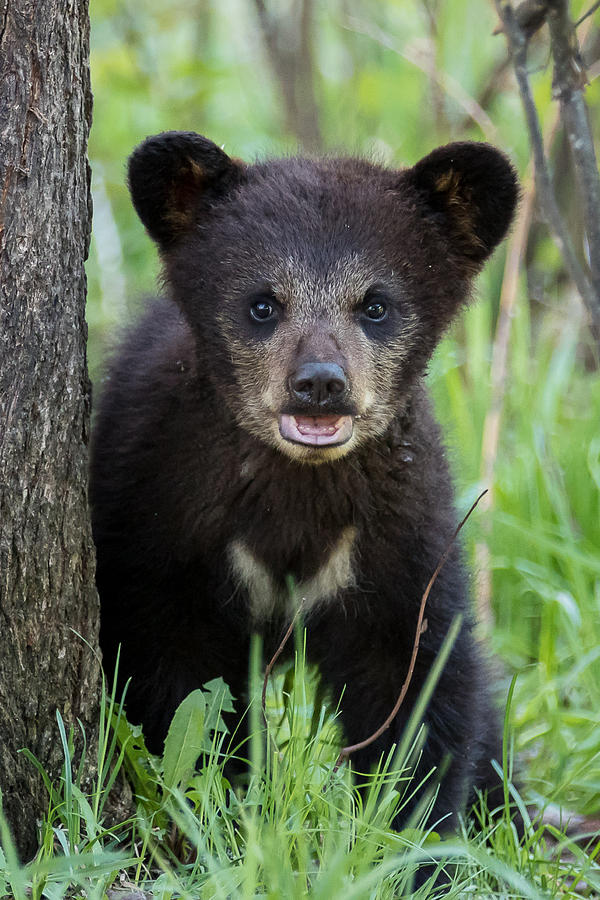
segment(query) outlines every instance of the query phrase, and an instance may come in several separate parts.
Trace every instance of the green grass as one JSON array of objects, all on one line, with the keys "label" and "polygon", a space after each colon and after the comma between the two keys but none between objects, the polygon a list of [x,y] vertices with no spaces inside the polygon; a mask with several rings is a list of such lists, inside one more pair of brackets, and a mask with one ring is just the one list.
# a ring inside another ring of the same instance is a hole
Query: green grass
[{"label": "green grass", "polygon": [[[276,679],[268,695],[269,729],[265,734],[260,706],[261,668],[254,652],[251,681],[253,701],[249,708],[251,740],[244,744],[226,730],[220,712],[232,708],[232,698],[221,679],[190,695],[176,712],[161,759],[148,754],[140,730],[128,724],[113,697],[104,697],[96,783],[86,794],[82,787],[82,766],[73,769],[72,738],[56,716],[65,759],[62,779],[54,786],[47,780],[50,807],[42,828],[41,848],[34,862],[20,867],[5,824],[1,819],[0,892],[16,898],[103,898],[111,884],[141,889],[158,898],[304,898],[426,898],[440,895],[430,884],[415,892],[412,879],[423,861],[445,868],[450,882],[444,897],[591,897],[600,887],[599,836],[576,843],[557,830],[529,820],[523,802],[510,783],[505,781],[506,805],[493,820],[481,800],[478,825],[464,826],[453,840],[442,840],[427,820],[434,789],[433,780],[417,786],[410,775],[423,736],[418,719],[445,661],[442,651],[401,747],[382,762],[375,775],[351,777],[347,767],[334,770],[340,737],[332,714],[313,702],[316,695],[314,672],[305,668],[303,647],[298,645],[295,663]],[[233,757],[249,760],[249,783],[233,789],[227,777],[227,762]],[[115,800],[122,792],[126,777],[135,794],[132,815],[113,824]],[[422,798],[406,828],[398,834],[391,827],[392,819],[416,790]],[[510,820],[509,799],[521,806],[529,826],[520,842]],[[510,769],[510,727],[507,714],[504,768]],[[193,761],[200,752],[202,763],[196,770]],[[450,633],[444,649],[449,650],[454,636]]]},{"label": "green grass", "polygon": [[[518,671],[514,715],[517,749],[525,760],[528,785],[538,796],[567,805],[569,809],[597,816],[600,807],[600,381],[596,372],[586,372],[582,364],[584,331],[572,319],[566,323],[550,315],[543,321],[543,332],[533,337],[540,323],[530,323],[526,304],[520,305],[513,323],[512,347],[501,436],[493,486],[495,503],[491,512],[474,517],[469,526],[470,542],[487,540],[491,559],[495,649],[511,671]],[[455,448],[465,434],[471,443],[454,455],[463,504],[479,487],[479,438],[489,401],[489,362],[471,363],[470,350],[486,311],[476,307],[469,311],[463,338],[463,365],[457,364],[458,344],[450,340],[443,348],[432,374],[439,411],[460,424],[454,431]]]}]

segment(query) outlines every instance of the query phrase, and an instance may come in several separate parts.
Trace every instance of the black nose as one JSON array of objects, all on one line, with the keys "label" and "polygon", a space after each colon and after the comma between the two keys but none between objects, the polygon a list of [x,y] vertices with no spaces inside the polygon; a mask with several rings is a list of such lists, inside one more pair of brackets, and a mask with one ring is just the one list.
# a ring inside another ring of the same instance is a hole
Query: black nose
[{"label": "black nose", "polygon": [[347,387],[347,380],[343,370],[338,364],[323,362],[303,363],[290,378],[290,389],[294,398],[304,403],[308,403],[324,405],[329,401],[344,393]]}]

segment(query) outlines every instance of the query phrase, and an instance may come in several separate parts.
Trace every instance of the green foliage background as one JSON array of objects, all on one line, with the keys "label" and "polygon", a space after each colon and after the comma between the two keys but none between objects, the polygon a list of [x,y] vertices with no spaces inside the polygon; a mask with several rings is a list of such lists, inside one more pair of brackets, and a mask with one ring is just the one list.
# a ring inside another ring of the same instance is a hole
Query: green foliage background
[{"label": "green foliage background", "polygon": [[[475,570],[482,565],[473,548],[482,541],[488,546],[495,624],[491,639],[508,669],[519,671],[514,712],[517,746],[526,762],[530,789],[590,815],[600,811],[600,382],[591,361],[590,342],[581,305],[543,223],[534,214],[513,318],[499,443],[493,478],[494,505],[471,520],[466,539],[473,552]],[[89,354],[93,379],[100,385],[101,361],[145,294],[156,291],[157,256],[130,204],[125,184],[125,160],[135,145],[147,135],[167,129],[198,130],[225,147],[228,153],[249,159],[294,151],[295,136],[284,132],[281,97],[266,54],[253,3],[248,0],[175,0],[168,5],[154,0],[92,0],[92,74],[95,102],[90,146],[95,214],[89,264]],[[518,94],[506,61],[505,38],[491,35],[497,22],[492,3],[475,0],[334,0],[314,7],[315,90],[325,150],[372,154],[392,165],[411,164],[439,143],[457,139],[489,140],[508,152],[528,185],[529,145]],[[446,429],[459,488],[458,507],[464,510],[481,485],[482,434],[491,403],[490,373],[505,259],[502,248],[479,281],[479,298],[444,342],[431,365],[430,382]],[[531,41],[530,60],[534,92],[544,127],[549,132],[556,117],[547,34],[543,31]],[[581,245],[577,200],[560,128],[551,151],[558,192],[576,242]],[[600,84],[594,79],[585,93],[596,130],[599,124]],[[585,23],[592,71],[598,55],[598,21]],[[281,18],[294,14],[292,0],[271,5]],[[477,124],[466,111],[474,99],[481,105]],[[571,12],[576,19],[588,4],[574,0]]]},{"label": "green foliage background", "polygon": [[[280,96],[265,51],[252,0],[224,0],[218,4],[194,0],[176,0],[172,3],[92,0],[92,64],[94,120],[90,144],[95,208],[94,231],[89,268],[91,359],[93,372],[98,364],[98,342],[109,327],[122,322],[124,305],[133,297],[155,289],[156,256],[130,204],[125,184],[125,161],[132,148],[147,135],[169,129],[196,130],[212,138],[232,154],[246,159],[296,150],[296,139],[284,131]],[[488,139],[506,148],[522,171],[528,160],[528,146],[516,92],[499,90],[488,111],[493,123],[487,134],[470,121],[461,105],[448,93],[443,94],[444,114],[436,118],[430,79],[415,62],[433,58],[443,78],[474,98],[506,54],[503,38],[491,36],[495,20],[491,5],[480,2],[437,3],[437,38],[432,41],[424,4],[420,0],[374,3],[337,1],[317,4],[315,28],[316,88],[325,149],[374,154],[397,166],[413,162],[438,143],[461,138]],[[549,99],[550,70],[540,73],[538,93]],[[271,4],[281,17],[292,13],[292,1]]]}]

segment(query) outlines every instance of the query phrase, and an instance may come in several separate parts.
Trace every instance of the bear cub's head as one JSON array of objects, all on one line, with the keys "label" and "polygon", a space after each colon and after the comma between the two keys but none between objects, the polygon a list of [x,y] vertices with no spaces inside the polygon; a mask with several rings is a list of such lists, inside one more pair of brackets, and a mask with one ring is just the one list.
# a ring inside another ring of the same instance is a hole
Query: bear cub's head
[{"label": "bear cub's head", "polygon": [[134,206],[161,254],[167,282],[195,337],[199,376],[218,391],[240,427],[293,459],[310,463],[329,462],[384,434],[455,312],[468,297],[470,283],[509,227],[519,192],[514,170],[502,153],[485,143],[456,143],[436,149],[410,169],[391,170],[361,159],[343,158],[273,160],[251,165],[229,157],[211,141],[194,133],[168,132],[149,138],[136,149],[129,160],[129,183]]}]

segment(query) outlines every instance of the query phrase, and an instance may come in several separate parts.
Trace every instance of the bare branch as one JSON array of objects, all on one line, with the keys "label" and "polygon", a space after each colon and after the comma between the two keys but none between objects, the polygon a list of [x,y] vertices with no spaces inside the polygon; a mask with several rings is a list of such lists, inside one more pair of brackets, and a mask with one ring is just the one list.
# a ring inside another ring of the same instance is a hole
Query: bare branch
[{"label": "bare branch", "polygon": [[[489,532],[489,513],[494,503],[494,474],[499,442],[507,376],[509,339],[518,293],[518,273],[526,250],[535,200],[535,190],[532,181],[532,161],[524,181],[522,201],[515,227],[509,238],[500,301],[499,315],[494,337],[490,372],[491,384],[491,395],[483,430],[480,475],[481,482],[490,485],[489,492],[481,506],[486,515],[483,522],[483,540],[476,545],[475,552],[478,576],[477,581],[477,603],[478,621],[487,633],[491,632],[492,625],[490,552],[485,535]],[[553,120],[548,123],[544,131],[544,154],[548,157],[561,123],[560,112],[557,107]],[[591,23],[582,32],[582,41],[588,36]]]},{"label": "bare branch", "polygon": [[596,0],[596,2],[579,18],[575,24],[576,29],[584,21],[596,11],[600,6],[600,0]]},{"label": "bare branch", "polygon": [[[526,40],[529,41],[533,36],[543,25],[546,19],[548,7],[548,0],[525,0],[514,9],[514,17]],[[493,31],[494,35],[504,32],[504,27],[502,23]]]},{"label": "bare branch", "polygon": [[495,0],[496,9],[501,20],[512,58],[527,123],[535,166],[535,180],[537,192],[545,217],[571,276],[586,306],[590,321],[590,327],[596,341],[600,343],[600,301],[598,293],[584,271],[570,243],[567,229],[558,207],[543,146],[542,134],[536,107],[532,96],[527,68],[527,37],[520,27],[511,4],[502,0]]},{"label": "bare branch", "polygon": [[600,332],[600,177],[588,115],[583,93],[586,79],[575,30],[570,18],[567,0],[549,0],[548,24],[550,32],[552,53],[554,61],[553,94],[560,103],[561,112],[574,163],[575,176],[583,209],[583,223],[587,239],[587,246],[595,306],[590,311]]},{"label": "bare branch", "polygon": [[424,614],[427,601],[435,582],[451,551],[459,533],[483,496],[487,493],[487,488],[479,495],[455,530],[422,596],[417,622],[415,636],[411,658],[405,680],[397,700],[391,712],[381,726],[367,738],[361,742],[343,747],[334,766],[333,772],[337,771],[342,762],[353,753],[370,745],[388,729],[396,716],[405,698],[413,676],[421,638],[426,629],[426,623],[424,623]]}]

